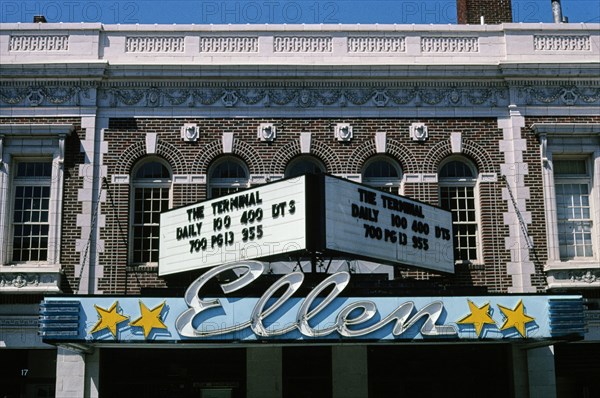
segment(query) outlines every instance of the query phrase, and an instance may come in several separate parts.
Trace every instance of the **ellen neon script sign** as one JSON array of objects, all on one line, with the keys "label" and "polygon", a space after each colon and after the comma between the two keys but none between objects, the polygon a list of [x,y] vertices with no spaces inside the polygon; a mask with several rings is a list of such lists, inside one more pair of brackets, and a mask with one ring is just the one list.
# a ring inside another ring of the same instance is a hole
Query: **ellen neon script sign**
[{"label": "ellen neon script sign", "polygon": [[[374,302],[367,300],[361,300],[353,302],[340,309],[335,316],[335,321],[323,325],[313,320],[321,313],[332,309],[325,309],[338,297],[350,281],[350,274],[346,272],[338,272],[327,277],[304,298],[295,316],[295,320],[278,329],[265,326],[265,319],[283,307],[300,287],[304,279],[303,272],[293,272],[285,275],[270,286],[259,299],[252,310],[249,319],[228,326],[224,325],[217,329],[203,327],[203,322],[195,322],[196,317],[201,314],[205,319],[207,310],[217,308],[224,311],[219,299],[205,300],[201,299],[199,293],[208,280],[224,272],[240,268],[245,270],[236,280],[220,285],[225,295],[234,292],[248,285],[258,278],[264,272],[264,264],[254,261],[240,263],[226,264],[213,268],[198,278],[190,285],[185,294],[185,301],[189,308],[176,319],[176,328],[180,335],[195,338],[212,337],[241,331],[249,327],[255,335],[262,337],[282,336],[297,330],[303,335],[309,337],[323,337],[336,332],[343,337],[357,337],[367,335],[393,323],[392,335],[400,336],[424,318],[420,331],[423,336],[435,337],[458,335],[455,326],[436,324],[443,312],[443,302],[435,301],[428,304],[413,314],[414,302],[404,302],[379,321],[374,321],[374,317],[378,314],[378,308]],[[319,301],[315,299],[328,288],[329,292]],[[274,298],[274,293],[283,289],[283,294]]]}]

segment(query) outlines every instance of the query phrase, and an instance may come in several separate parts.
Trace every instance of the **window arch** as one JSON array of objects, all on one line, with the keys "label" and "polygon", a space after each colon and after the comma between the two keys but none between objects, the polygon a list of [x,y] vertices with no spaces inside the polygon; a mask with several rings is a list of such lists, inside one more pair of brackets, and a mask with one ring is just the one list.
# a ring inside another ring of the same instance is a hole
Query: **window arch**
[{"label": "window arch", "polygon": [[167,164],[158,158],[148,158],[138,163],[132,171],[132,195],[130,239],[132,243],[131,252],[131,260],[133,264],[157,263],[159,258],[159,231],[160,213],[170,208],[170,191],[172,179],[172,174]]},{"label": "window arch", "polygon": [[214,198],[242,190],[247,188],[249,184],[249,172],[245,163],[239,159],[234,157],[229,156],[218,159],[209,169],[208,187],[209,197]]},{"label": "window arch", "polygon": [[398,194],[402,178],[402,171],[400,165],[394,160],[386,156],[375,156],[367,161],[364,166],[362,172],[362,182],[375,188],[392,193]]},{"label": "window arch", "polygon": [[480,258],[480,243],[478,217],[477,169],[471,161],[461,157],[452,157],[443,162],[440,166],[438,179],[439,185],[439,195],[441,207],[452,212],[453,229],[455,253],[455,260],[465,262],[477,262]]},{"label": "window arch", "polygon": [[314,156],[304,155],[296,158],[291,161],[287,166],[285,172],[285,177],[296,177],[305,174],[313,174],[324,173],[326,169],[322,162]]}]

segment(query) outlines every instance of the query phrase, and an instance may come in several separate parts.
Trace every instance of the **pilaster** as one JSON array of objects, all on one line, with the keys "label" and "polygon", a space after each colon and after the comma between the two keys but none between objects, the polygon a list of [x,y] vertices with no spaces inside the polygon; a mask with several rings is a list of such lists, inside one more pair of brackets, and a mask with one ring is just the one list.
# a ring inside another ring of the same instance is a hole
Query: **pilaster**
[{"label": "pilaster", "polygon": [[529,256],[529,249],[534,243],[526,233],[527,227],[531,222],[531,214],[527,209],[527,202],[530,198],[529,188],[525,184],[525,177],[528,173],[528,165],[523,160],[523,153],[526,149],[526,142],[521,136],[521,128],[525,125],[525,120],[516,106],[512,105],[508,107],[510,116],[498,119],[498,127],[503,130],[503,138],[499,143],[499,149],[504,155],[504,163],[500,164],[501,171],[506,183],[506,187],[502,189],[502,199],[507,202],[508,211],[503,216],[504,223],[509,229],[509,236],[505,238],[505,248],[510,251],[511,260],[507,265],[507,273],[512,277],[512,286],[508,289],[510,293],[526,293],[535,292],[535,287],[532,286],[531,277],[535,272],[534,265]]},{"label": "pilaster", "polygon": [[102,164],[102,155],[107,152],[108,145],[103,140],[103,129],[107,127],[108,119],[97,119],[95,115],[82,117],[81,124],[85,133],[81,142],[81,151],[85,154],[83,163],[79,168],[79,175],[83,180],[82,188],[78,189],[78,200],[81,204],[81,213],[77,217],[77,225],[82,233],[77,241],[76,248],[80,255],[79,265],[75,268],[75,276],[79,278],[78,294],[102,293],[97,290],[97,281],[102,275],[102,270],[98,264],[98,255],[103,249],[104,243],[99,237],[99,229],[105,226],[105,217],[102,213],[101,203],[106,201],[106,193],[102,188],[103,177],[107,174]]}]

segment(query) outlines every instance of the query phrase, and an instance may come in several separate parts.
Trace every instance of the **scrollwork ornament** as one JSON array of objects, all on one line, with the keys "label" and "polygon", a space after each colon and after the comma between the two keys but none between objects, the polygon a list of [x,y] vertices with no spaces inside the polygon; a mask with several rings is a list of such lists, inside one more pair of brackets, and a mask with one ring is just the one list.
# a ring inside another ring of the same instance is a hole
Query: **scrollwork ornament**
[{"label": "scrollwork ornament", "polygon": [[13,279],[11,282],[11,284],[13,287],[20,288],[27,286],[27,280],[25,275],[23,274],[17,274]]},{"label": "scrollwork ornament", "polygon": [[28,286],[32,287],[36,287],[40,285],[40,276],[37,274],[32,274],[18,273],[16,274],[7,274],[0,277],[0,287],[4,287],[21,289]]},{"label": "scrollwork ornament", "polygon": [[560,97],[562,101],[565,105],[570,106],[575,105],[576,102],[579,97],[579,95],[576,88],[574,87],[570,87],[568,88],[563,88],[561,91]]},{"label": "scrollwork ornament", "polygon": [[157,88],[153,87],[153,88],[148,89],[145,94],[146,94],[146,106],[151,107],[157,107],[161,105],[161,101],[162,95],[161,91]]},{"label": "scrollwork ornament", "polygon": [[466,96],[470,104],[475,105],[483,105],[491,99],[494,105],[496,101],[492,100],[493,99],[492,90],[488,89],[474,89],[476,90],[467,91]]},{"label": "scrollwork ornament", "polygon": [[298,106],[303,108],[312,107],[315,105],[315,96],[312,90],[304,89],[303,89],[298,92],[297,103]]},{"label": "scrollwork ornament", "polygon": [[212,105],[216,103],[223,95],[223,90],[219,89],[206,88],[204,89],[200,89],[192,91],[192,96],[194,100],[198,102],[202,105]]},{"label": "scrollwork ornament", "polygon": [[373,100],[374,104],[378,107],[385,107],[390,97],[386,94],[385,90],[376,90],[373,96]]},{"label": "scrollwork ornament", "polygon": [[37,106],[41,105],[46,95],[45,96],[44,89],[41,87],[31,87],[27,96],[27,100],[28,100],[30,106]]},{"label": "scrollwork ornament", "polygon": [[237,90],[237,94],[240,100],[246,105],[254,105],[260,102],[264,99],[266,95],[266,91],[261,89],[240,89],[242,90]]},{"label": "scrollwork ornament", "polygon": [[0,100],[10,105],[15,105],[20,103],[26,98],[29,93],[29,89],[21,89],[9,87],[0,89]]},{"label": "scrollwork ornament", "polygon": [[560,103],[567,106],[572,106],[579,103],[590,104],[600,101],[600,88],[583,88],[575,86],[567,86],[547,87],[539,88],[528,86],[519,89],[519,96],[525,99],[526,104],[531,104],[535,102],[546,104]]},{"label": "scrollwork ornament", "polygon": [[436,105],[440,104],[443,100],[447,98],[448,90],[432,89],[426,90],[419,90],[419,97],[421,101],[429,105]]},{"label": "scrollwork ornament", "polygon": [[458,90],[457,88],[451,88],[453,89],[448,92],[448,101],[450,104],[455,106],[461,104],[462,100],[462,90]]},{"label": "scrollwork ornament", "polygon": [[340,99],[341,93],[339,90],[320,90],[315,93],[316,98],[319,102],[324,105],[332,105],[334,104]]},{"label": "scrollwork ornament", "polygon": [[48,90],[45,90],[47,95],[48,100],[51,104],[58,105],[66,103],[74,97],[75,93],[75,89],[69,88],[59,87],[52,91]]},{"label": "scrollwork ornament", "polygon": [[221,99],[223,103],[226,107],[232,107],[237,103],[238,99],[238,97],[235,91],[231,90],[227,90]]},{"label": "scrollwork ornament", "polygon": [[354,105],[364,105],[373,97],[374,93],[374,89],[350,89],[343,92],[348,101]]},{"label": "scrollwork ornament", "polygon": [[182,104],[186,102],[190,97],[190,91],[185,89],[181,90],[182,89],[177,89],[173,90],[167,90],[164,92],[164,96],[167,101],[170,105],[177,106]]},{"label": "scrollwork ornament", "polygon": [[113,94],[115,97],[115,99],[121,102],[126,105],[132,106],[133,105],[137,105],[144,97],[144,91],[131,89],[132,90],[115,90]]},{"label": "scrollwork ornament", "polygon": [[599,102],[600,100],[600,88],[589,88],[587,89],[579,89],[578,92],[580,95],[581,102],[582,101],[586,103],[590,103]]},{"label": "scrollwork ornament", "polygon": [[297,90],[289,89],[275,89],[270,91],[270,99],[274,104],[279,105],[286,105],[290,103],[297,95]]},{"label": "scrollwork ornament", "polygon": [[569,278],[571,282],[581,282],[590,284],[600,280],[600,271],[594,270],[587,270],[583,271],[571,271],[569,274]]},{"label": "scrollwork ornament", "polygon": [[409,103],[414,100],[417,95],[418,89],[414,88],[401,89],[389,90],[387,92],[392,102],[398,105],[404,105]]}]

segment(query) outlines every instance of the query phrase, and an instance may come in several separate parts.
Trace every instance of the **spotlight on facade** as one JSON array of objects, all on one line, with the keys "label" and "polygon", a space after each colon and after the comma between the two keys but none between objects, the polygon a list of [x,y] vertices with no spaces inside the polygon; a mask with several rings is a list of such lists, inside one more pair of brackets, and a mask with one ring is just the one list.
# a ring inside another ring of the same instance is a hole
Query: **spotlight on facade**
[{"label": "spotlight on facade", "polygon": [[343,123],[338,123],[335,127],[335,137],[338,141],[345,142],[350,142],[353,137],[353,130],[351,125]]},{"label": "spotlight on facade", "polygon": [[276,127],[271,123],[261,123],[258,128],[258,130],[257,135],[260,141],[271,142],[275,141],[276,135]]},{"label": "spotlight on facade", "polygon": [[195,142],[198,140],[199,136],[199,130],[197,124],[184,124],[181,128],[181,138],[183,141],[190,142]]},{"label": "spotlight on facade", "polygon": [[426,125],[422,123],[412,123],[410,127],[410,135],[412,140],[415,141],[425,142],[428,138],[428,129]]}]

